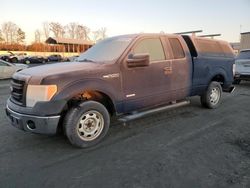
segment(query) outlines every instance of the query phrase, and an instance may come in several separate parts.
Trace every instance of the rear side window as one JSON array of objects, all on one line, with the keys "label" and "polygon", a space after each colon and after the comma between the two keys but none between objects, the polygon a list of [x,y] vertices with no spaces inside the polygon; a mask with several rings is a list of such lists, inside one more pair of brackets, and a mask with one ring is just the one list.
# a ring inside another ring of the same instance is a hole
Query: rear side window
[{"label": "rear side window", "polygon": [[199,51],[199,53],[201,53],[203,55],[219,57],[224,57],[224,52],[220,45],[217,41],[208,40],[200,39],[196,39],[196,43],[198,47]]},{"label": "rear side window", "polygon": [[180,42],[177,38],[169,38],[170,46],[171,46],[174,58],[174,59],[178,59],[186,57],[185,56],[185,54]]},{"label": "rear side window", "polygon": [[221,42],[220,44],[223,50],[225,56],[228,57],[235,57],[235,55],[232,48],[231,47],[228,43],[223,43]]},{"label": "rear side window", "polygon": [[156,39],[145,39],[139,42],[137,46],[135,47],[134,52],[135,53],[149,53],[150,57],[150,61],[154,61],[165,60],[165,56],[161,41],[160,40],[159,38],[154,38]]}]

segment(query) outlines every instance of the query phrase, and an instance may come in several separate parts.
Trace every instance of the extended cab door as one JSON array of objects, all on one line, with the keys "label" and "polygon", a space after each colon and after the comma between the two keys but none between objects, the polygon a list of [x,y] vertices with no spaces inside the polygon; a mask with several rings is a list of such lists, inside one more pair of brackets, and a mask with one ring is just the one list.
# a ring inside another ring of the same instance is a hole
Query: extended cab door
[{"label": "extended cab door", "polygon": [[190,95],[192,84],[192,59],[190,53],[186,44],[182,38],[178,36],[168,36],[170,37],[166,37],[166,43],[170,45],[171,50],[172,54],[171,53],[172,65],[171,82],[171,86],[172,100],[180,100],[184,99],[188,96]]},{"label": "extended cab door", "polygon": [[[172,61],[168,52],[168,50],[165,54],[165,44],[164,37],[144,37],[137,40],[128,54],[123,63],[122,72],[122,83],[124,95],[124,112],[129,112],[140,109],[144,108],[148,108],[165,103],[171,100],[171,71]],[[137,67],[129,68],[126,63],[128,56],[132,54],[144,54],[148,53],[150,57],[150,62],[149,66],[141,67]]]}]

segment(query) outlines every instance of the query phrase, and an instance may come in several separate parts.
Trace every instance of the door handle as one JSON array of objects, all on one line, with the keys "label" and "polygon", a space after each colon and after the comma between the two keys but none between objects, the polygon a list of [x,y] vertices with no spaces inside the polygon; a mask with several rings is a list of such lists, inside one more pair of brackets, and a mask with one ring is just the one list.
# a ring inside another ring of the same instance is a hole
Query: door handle
[{"label": "door handle", "polygon": [[172,74],[172,66],[166,66],[168,67],[164,67],[164,74],[168,75],[171,74]]}]

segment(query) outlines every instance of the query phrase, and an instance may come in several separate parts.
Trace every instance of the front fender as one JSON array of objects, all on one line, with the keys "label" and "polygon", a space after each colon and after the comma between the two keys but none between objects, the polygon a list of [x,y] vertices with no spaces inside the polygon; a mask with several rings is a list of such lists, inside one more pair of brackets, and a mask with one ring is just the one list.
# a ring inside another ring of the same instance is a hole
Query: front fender
[{"label": "front fender", "polygon": [[110,83],[105,80],[98,79],[94,78],[96,79],[86,79],[77,81],[69,84],[65,86],[54,96],[52,100],[59,100],[64,99],[68,100],[75,96],[76,95],[84,91],[89,90],[98,91],[103,93],[110,97],[114,105],[116,101],[120,101],[122,97],[120,82],[116,81],[115,83]]}]

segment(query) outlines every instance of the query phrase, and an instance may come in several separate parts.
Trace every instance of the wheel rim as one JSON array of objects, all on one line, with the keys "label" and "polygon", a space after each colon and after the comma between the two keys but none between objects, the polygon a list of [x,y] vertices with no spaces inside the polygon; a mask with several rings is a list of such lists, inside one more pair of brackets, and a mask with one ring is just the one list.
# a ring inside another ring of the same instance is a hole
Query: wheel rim
[{"label": "wheel rim", "polygon": [[220,98],[220,92],[219,88],[215,87],[217,88],[213,88],[210,95],[210,100],[211,104],[215,105],[219,102]]},{"label": "wheel rim", "polygon": [[99,112],[92,110],[83,114],[79,120],[77,127],[77,132],[80,138],[85,141],[92,141],[96,139],[101,133],[104,127],[104,119],[102,115]]}]

